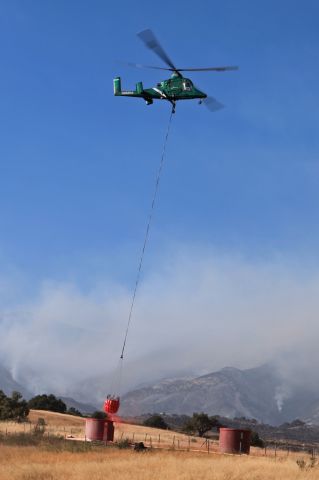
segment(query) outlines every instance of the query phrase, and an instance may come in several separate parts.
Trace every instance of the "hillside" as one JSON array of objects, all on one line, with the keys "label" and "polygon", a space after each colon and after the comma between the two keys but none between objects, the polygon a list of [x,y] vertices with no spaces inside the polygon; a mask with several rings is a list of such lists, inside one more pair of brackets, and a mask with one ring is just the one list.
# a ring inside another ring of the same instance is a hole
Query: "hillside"
[{"label": "hillside", "polygon": [[[121,415],[135,417],[143,414],[164,412],[168,414],[189,415],[196,411],[203,411],[211,415],[218,415],[229,418],[240,417],[253,418],[264,424],[279,425],[285,422],[290,422],[298,418],[307,422],[319,425],[319,396],[314,388],[310,390],[303,388],[286,389],[287,383],[269,364],[259,367],[245,370],[229,367],[220,370],[200,377],[167,379],[157,382],[151,383],[135,389],[122,396],[121,403]],[[71,386],[72,395],[81,402],[70,397],[61,397],[69,407],[74,407],[84,413],[89,413],[100,407],[101,403],[97,401],[92,404],[83,391]],[[9,396],[13,390],[19,390],[27,399],[32,396],[23,385],[17,383],[8,371],[0,367],[0,388]],[[101,383],[97,386],[92,384],[89,391],[95,393],[105,390],[105,385]],[[90,383],[87,379],[86,392]],[[289,390],[289,396],[283,394]]]},{"label": "hillside", "polygon": [[163,412],[170,414],[183,414],[190,415],[194,412],[203,411],[211,415],[218,415],[231,418],[238,417],[254,418],[261,422],[276,425],[299,418],[314,423],[318,423],[319,400],[313,392],[297,391],[291,394],[290,398],[284,400],[280,395],[284,381],[267,365],[258,368],[243,370],[228,367],[213,373],[192,379],[182,380],[165,380],[155,384],[129,392],[122,399],[121,412],[125,415],[136,416],[148,413]]},{"label": "hillside", "polygon": [[[0,388],[6,395],[10,396],[13,391],[18,391],[22,394],[25,399],[30,399],[33,395],[25,386],[18,382],[14,380],[10,372],[5,368],[0,366]],[[90,403],[80,402],[70,397],[59,396],[64,402],[68,409],[72,407],[78,410],[84,414],[88,414],[94,412],[98,408]]]}]

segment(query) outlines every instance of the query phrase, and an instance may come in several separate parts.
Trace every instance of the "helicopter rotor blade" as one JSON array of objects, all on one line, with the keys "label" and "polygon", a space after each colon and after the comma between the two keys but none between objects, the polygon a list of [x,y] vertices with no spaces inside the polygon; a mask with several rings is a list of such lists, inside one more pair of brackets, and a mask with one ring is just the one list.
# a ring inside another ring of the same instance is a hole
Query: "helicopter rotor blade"
[{"label": "helicopter rotor blade", "polygon": [[125,62],[125,64],[131,67],[145,69],[143,68],[150,69],[163,70],[167,71],[171,71],[174,69],[169,68],[153,66],[145,65],[132,62]]},{"label": "helicopter rotor blade", "polygon": [[150,29],[146,29],[136,35],[142,40],[146,47],[153,51],[174,71],[178,72],[178,69],[177,69],[156,38],[154,34]]},{"label": "helicopter rotor blade", "polygon": [[182,71],[215,71],[219,72],[224,71],[234,71],[239,69],[239,67],[237,66],[223,66],[221,67],[216,67],[198,68],[180,68],[177,70]]},{"label": "helicopter rotor blade", "polygon": [[204,99],[203,98],[203,103],[206,107],[206,108],[212,112],[214,112],[224,108],[225,106],[213,97],[211,96],[209,96]]},{"label": "helicopter rotor blade", "polygon": [[171,71],[177,72],[184,71],[215,71],[219,72],[224,71],[232,71],[237,70],[240,68],[237,66],[230,66],[218,67],[196,68],[169,68],[154,66],[147,65],[131,62],[120,62],[131,67],[138,68],[154,69],[158,70]]}]

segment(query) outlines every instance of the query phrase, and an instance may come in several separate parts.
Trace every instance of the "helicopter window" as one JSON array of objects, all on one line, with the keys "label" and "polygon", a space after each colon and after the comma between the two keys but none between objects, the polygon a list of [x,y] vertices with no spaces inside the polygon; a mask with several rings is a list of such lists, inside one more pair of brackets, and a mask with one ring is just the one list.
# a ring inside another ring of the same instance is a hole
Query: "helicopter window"
[{"label": "helicopter window", "polygon": [[183,84],[183,89],[187,91],[190,91],[192,88],[191,82],[189,81],[184,81]]}]

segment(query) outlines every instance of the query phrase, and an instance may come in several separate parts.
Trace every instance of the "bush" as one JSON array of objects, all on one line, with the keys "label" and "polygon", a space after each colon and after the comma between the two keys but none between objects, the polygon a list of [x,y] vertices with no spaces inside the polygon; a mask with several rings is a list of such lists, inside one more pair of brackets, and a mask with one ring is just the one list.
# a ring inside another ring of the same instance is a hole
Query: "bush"
[{"label": "bush", "polygon": [[34,397],[29,400],[28,405],[30,409],[42,410],[46,410],[61,413],[66,413],[67,408],[65,403],[60,399],[59,399],[52,394],[48,395],[44,394],[42,395],[38,395]]},{"label": "bush", "polygon": [[102,411],[96,411],[91,414],[91,418],[100,419],[106,419],[108,418],[106,413]]},{"label": "bush", "polygon": [[258,433],[254,431],[252,431],[251,436],[251,446],[259,447],[260,448],[265,448],[265,444],[263,440],[260,438]]},{"label": "bush", "polygon": [[41,417],[39,417],[35,426],[34,427],[34,432],[35,434],[39,434],[43,435],[45,431],[46,425],[45,419]]},{"label": "bush", "polygon": [[131,448],[131,443],[129,439],[127,438],[120,440],[116,442],[116,446],[120,449],[126,449]]},{"label": "bush", "polygon": [[70,407],[67,411],[67,414],[71,415],[78,416],[82,417],[83,416],[81,412],[75,408],[74,407]]},{"label": "bush", "polygon": [[158,415],[154,415],[150,417],[143,422],[144,425],[149,427],[161,429],[168,429],[168,426],[162,416]]},{"label": "bush", "polygon": [[0,420],[12,419],[18,421],[23,421],[28,417],[29,411],[28,403],[23,399],[21,394],[17,391],[13,391],[11,397],[7,397],[4,392],[0,390]]}]

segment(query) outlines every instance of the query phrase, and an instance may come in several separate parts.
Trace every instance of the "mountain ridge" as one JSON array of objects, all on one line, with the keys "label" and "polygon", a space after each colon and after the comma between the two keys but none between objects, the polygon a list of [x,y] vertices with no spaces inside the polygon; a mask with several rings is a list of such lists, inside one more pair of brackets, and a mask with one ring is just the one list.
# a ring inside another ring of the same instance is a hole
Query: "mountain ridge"
[{"label": "mountain ridge", "polygon": [[[275,425],[279,425],[285,422],[290,422],[298,418],[306,422],[319,425],[319,392],[303,387],[291,387],[272,365],[268,364],[244,370],[234,367],[225,367],[217,371],[203,374],[199,376],[193,375],[162,379],[157,381],[144,383],[121,396],[121,404],[120,415],[131,417],[152,413],[162,413],[182,415],[191,415],[195,412],[202,411],[210,415],[217,415],[230,418],[242,417],[254,418],[260,422]],[[101,394],[105,389],[104,381],[93,378],[82,382],[80,386],[76,384],[70,386],[70,391],[61,395],[57,392],[52,392],[66,402],[68,407],[72,406],[83,412],[89,413],[95,409],[94,405],[102,406]],[[20,391],[26,399],[31,398],[35,393],[30,393],[24,385],[15,381],[9,371],[0,366],[0,388],[9,396],[14,389]]]},{"label": "mountain ridge", "polygon": [[271,365],[261,365],[263,366],[243,370],[233,367],[226,367],[221,370],[187,380],[174,380],[166,379],[144,388],[132,390],[122,397],[121,410],[123,415],[137,416],[148,413],[159,413],[164,412],[168,414],[189,415],[196,411],[202,411],[210,415],[218,415],[231,418],[240,417],[254,418],[258,421],[276,425],[299,418],[315,423],[319,423],[319,397],[310,392],[298,391],[292,393],[290,398],[281,398],[280,393],[283,388],[284,380]]}]

